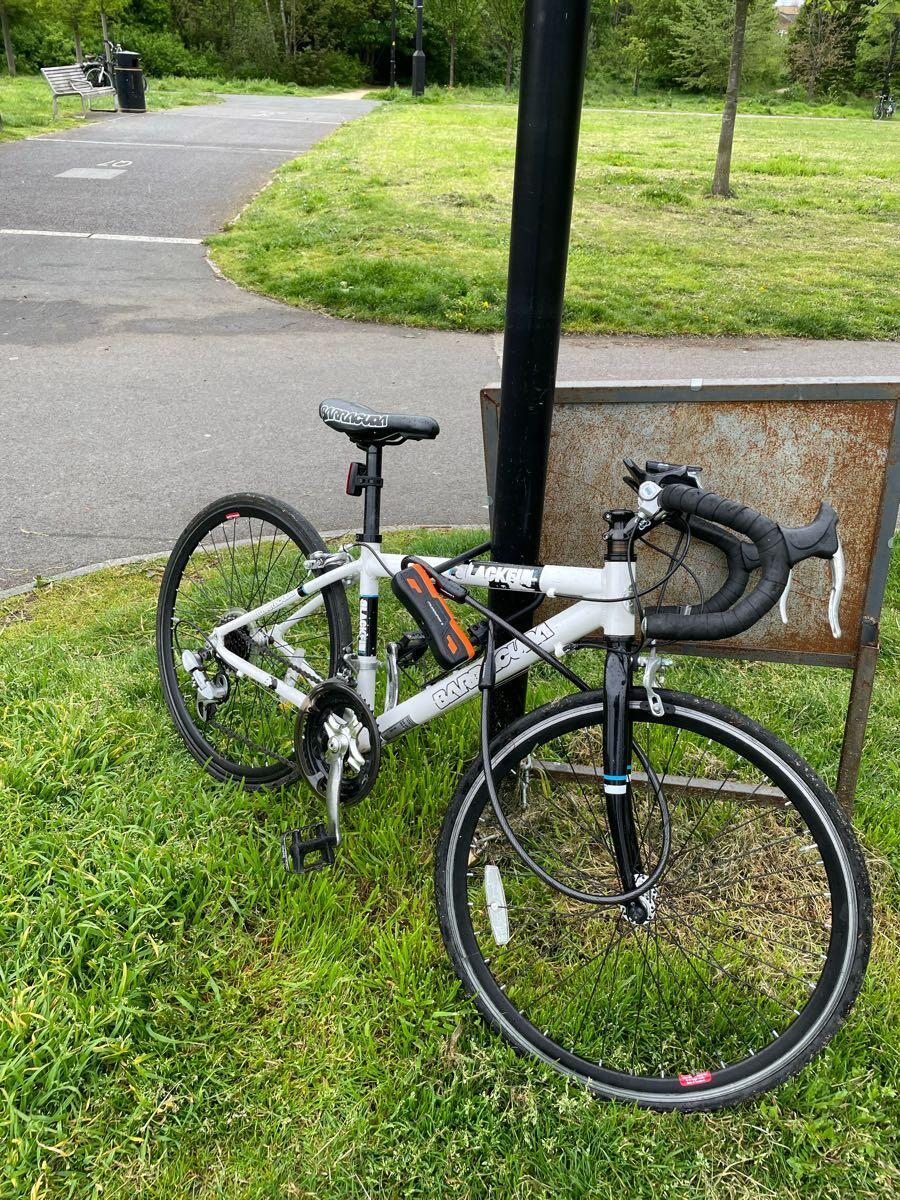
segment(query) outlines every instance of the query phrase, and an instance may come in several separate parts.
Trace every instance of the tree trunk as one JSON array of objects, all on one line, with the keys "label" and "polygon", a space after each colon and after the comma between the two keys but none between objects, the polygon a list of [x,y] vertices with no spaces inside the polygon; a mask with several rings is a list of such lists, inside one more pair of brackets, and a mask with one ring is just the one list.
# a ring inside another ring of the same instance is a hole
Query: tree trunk
[{"label": "tree trunk", "polygon": [[449,80],[449,87],[453,88],[455,84],[455,68],[456,46],[456,35],[452,34],[449,39],[450,47]]},{"label": "tree trunk", "polygon": [[636,97],[639,91],[640,75],[640,64],[636,64],[634,74],[633,81],[632,94]]},{"label": "tree trunk", "polygon": [[736,0],[734,29],[727,87],[711,195],[725,197],[731,196],[730,179],[730,169],[743,56],[746,24],[750,0]]},{"label": "tree trunk", "polygon": [[102,38],[105,44],[109,40],[108,20],[105,12],[101,7],[100,11],[100,15]]},{"label": "tree trunk", "polygon": [[80,65],[83,61],[83,53],[79,25],[77,20],[73,18],[72,25],[76,62]]},{"label": "tree trunk", "polygon": [[285,58],[290,59],[290,53],[288,29],[284,0],[279,0],[280,12],[283,34]]},{"label": "tree trunk", "polygon": [[506,92],[511,91],[512,81],[512,77],[514,58],[514,46],[511,40],[507,47],[507,53],[504,86]]},{"label": "tree trunk", "polygon": [[271,13],[269,0],[265,0],[265,10],[268,24],[272,38],[273,48],[277,53],[277,39]]},{"label": "tree trunk", "polygon": [[[895,17],[884,74],[882,88],[882,93],[886,95],[890,94],[891,80],[896,60],[897,51],[900,40],[900,16]],[[7,55],[9,61],[10,50],[8,48]],[[10,73],[15,73],[13,68]]]},{"label": "tree trunk", "polygon": [[0,27],[2,27],[2,33],[7,66],[8,72],[10,76],[15,76],[16,72],[15,58],[11,36],[9,18],[4,4],[0,1]]},{"label": "tree trunk", "polygon": [[813,15],[810,33],[809,65],[807,83],[807,100],[812,101],[815,96],[820,72],[821,50],[824,33],[824,14],[819,10]]}]

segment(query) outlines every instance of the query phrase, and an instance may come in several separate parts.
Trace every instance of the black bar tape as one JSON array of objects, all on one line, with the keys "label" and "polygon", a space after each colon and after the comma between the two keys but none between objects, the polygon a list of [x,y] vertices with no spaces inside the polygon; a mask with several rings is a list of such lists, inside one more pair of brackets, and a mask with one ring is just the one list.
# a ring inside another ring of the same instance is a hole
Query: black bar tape
[{"label": "black bar tape", "polygon": [[670,613],[646,614],[645,631],[648,638],[663,641],[720,640],[735,636],[751,627],[776,605],[787,583],[789,570],[787,546],[778,524],[746,505],[682,484],[671,484],[663,488],[659,496],[660,507],[666,511],[701,517],[747,537],[754,543],[759,554],[761,577],[755,588],[727,611],[689,614]]},{"label": "black bar tape", "polygon": [[[720,550],[725,556],[727,564],[727,576],[719,590],[703,602],[692,605],[663,605],[654,609],[653,613],[675,613],[685,615],[687,608],[691,614],[700,613],[721,612],[727,610],[744,594],[750,578],[750,572],[745,564],[745,548],[752,550],[757,558],[755,549],[751,544],[741,541],[724,529],[696,517],[690,523],[691,536],[695,540],[705,542]],[[673,528],[679,529],[679,523],[672,521]]]}]

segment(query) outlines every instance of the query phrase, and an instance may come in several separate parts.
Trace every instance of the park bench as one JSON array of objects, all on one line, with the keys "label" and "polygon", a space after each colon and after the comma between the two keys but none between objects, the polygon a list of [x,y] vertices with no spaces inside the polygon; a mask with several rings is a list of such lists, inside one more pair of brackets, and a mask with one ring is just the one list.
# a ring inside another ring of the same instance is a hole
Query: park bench
[{"label": "park bench", "polygon": [[82,117],[85,117],[93,99],[105,96],[112,96],[114,105],[113,111],[118,111],[118,103],[115,90],[112,86],[96,87],[91,84],[80,65],[75,65],[42,68],[41,73],[52,92],[53,117],[58,116],[58,100],[59,96],[78,95],[81,99]]}]

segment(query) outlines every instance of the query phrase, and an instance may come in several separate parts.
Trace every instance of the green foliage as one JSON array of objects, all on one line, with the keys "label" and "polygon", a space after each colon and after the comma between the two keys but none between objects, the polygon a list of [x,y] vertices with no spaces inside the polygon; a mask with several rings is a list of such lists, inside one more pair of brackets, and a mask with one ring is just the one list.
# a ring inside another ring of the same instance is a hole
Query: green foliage
[{"label": "green foliage", "polygon": [[855,82],[856,87],[862,92],[879,91],[886,84],[890,89],[892,76],[900,64],[900,0],[880,0],[880,2],[868,8],[863,19],[862,30],[857,43]]},{"label": "green foliage", "polygon": [[[734,0],[676,0],[677,6],[671,29],[674,44],[671,57],[674,71],[679,82],[688,89],[702,91],[724,91],[728,73],[734,24]],[[769,0],[757,0],[749,9],[745,35],[742,80],[746,86],[777,78],[780,69],[781,47],[776,31],[776,13]]]},{"label": "green foliage", "polygon": [[118,25],[114,35],[126,48],[137,50],[141,56],[141,65],[146,74],[156,78],[172,75],[187,77],[202,77],[214,75],[226,71],[222,60],[209,48],[189,50],[175,33],[167,29],[157,29],[131,25]]},{"label": "green foliage", "polygon": [[854,90],[857,46],[869,6],[862,0],[808,0],[801,9],[788,35],[788,62],[791,78],[806,89],[807,96],[834,95]]}]

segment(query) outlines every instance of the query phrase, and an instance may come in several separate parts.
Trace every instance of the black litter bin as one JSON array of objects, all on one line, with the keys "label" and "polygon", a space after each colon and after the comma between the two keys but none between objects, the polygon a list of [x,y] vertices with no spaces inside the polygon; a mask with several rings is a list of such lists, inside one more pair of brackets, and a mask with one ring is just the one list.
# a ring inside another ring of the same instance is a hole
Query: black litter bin
[{"label": "black litter bin", "polygon": [[144,77],[140,65],[140,55],[134,52],[121,50],[116,53],[115,83],[120,111],[126,112],[146,112]]}]

